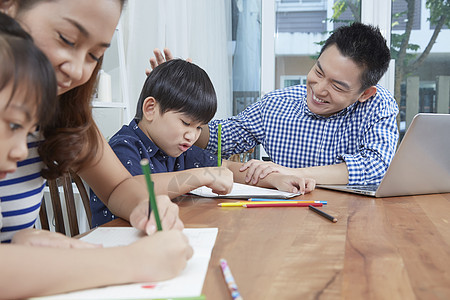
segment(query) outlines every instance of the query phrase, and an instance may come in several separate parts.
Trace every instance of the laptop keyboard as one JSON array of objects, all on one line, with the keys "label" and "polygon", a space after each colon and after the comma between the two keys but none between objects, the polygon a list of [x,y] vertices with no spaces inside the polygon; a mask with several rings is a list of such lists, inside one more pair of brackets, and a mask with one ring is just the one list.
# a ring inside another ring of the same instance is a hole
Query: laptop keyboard
[{"label": "laptop keyboard", "polygon": [[379,185],[350,185],[346,187],[353,190],[358,190],[371,191],[375,192],[377,190],[378,186]]}]

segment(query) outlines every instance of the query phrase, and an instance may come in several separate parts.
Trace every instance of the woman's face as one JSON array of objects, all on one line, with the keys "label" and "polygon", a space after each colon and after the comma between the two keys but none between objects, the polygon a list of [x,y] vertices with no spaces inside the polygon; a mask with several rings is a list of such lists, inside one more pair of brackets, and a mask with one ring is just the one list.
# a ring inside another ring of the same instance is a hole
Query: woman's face
[{"label": "woman's face", "polygon": [[116,0],[57,0],[55,1],[42,1],[27,10],[17,12],[15,18],[32,36],[36,44],[47,56],[54,68],[58,85],[58,96],[88,81],[99,59],[108,47],[120,17],[121,10],[120,1]]}]

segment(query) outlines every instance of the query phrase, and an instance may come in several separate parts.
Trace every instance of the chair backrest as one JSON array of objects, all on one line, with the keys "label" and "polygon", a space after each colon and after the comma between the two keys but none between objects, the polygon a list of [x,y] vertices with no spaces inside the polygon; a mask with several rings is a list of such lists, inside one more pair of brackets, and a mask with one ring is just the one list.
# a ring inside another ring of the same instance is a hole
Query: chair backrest
[{"label": "chair backrest", "polygon": [[[84,185],[80,177],[75,172],[71,171],[56,179],[48,180],[48,182],[54,219],[55,219],[55,231],[60,232],[69,236],[74,236],[80,233],[77,216],[73,186],[72,183],[75,183],[84,208],[89,225],[91,228],[91,213],[88,194]],[[43,200],[40,212],[40,217],[41,227],[44,229],[49,229],[50,225],[45,203]],[[64,193],[65,205],[67,213],[70,232],[66,233],[65,224],[63,213],[63,208],[59,190],[60,185],[63,189]]]},{"label": "chair backrest", "polygon": [[253,148],[248,151],[243,153],[231,155],[231,156],[227,159],[231,161],[244,163],[251,159],[257,159],[254,154],[255,150],[255,148]]}]

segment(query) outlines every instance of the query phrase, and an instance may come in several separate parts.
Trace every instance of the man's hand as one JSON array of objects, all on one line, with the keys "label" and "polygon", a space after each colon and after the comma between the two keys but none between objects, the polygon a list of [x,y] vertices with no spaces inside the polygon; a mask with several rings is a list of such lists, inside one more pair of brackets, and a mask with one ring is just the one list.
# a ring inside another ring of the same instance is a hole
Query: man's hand
[{"label": "man's hand", "polygon": [[314,190],[316,183],[314,179],[301,177],[292,175],[286,175],[277,173],[271,174],[270,180],[275,188],[276,187],[279,190],[288,192],[293,193],[298,193],[302,194],[308,193]]},{"label": "man's hand", "polygon": [[245,178],[245,182],[249,184],[258,184],[259,180],[265,178],[268,174],[273,173],[278,173],[286,175],[295,175],[292,169],[276,164],[272,162],[267,162],[253,159],[245,163],[244,163],[240,169],[241,172],[248,170]]},{"label": "man's hand", "polygon": [[[153,51],[154,57],[151,57],[149,60],[151,68],[152,69],[147,68],[145,69],[145,73],[147,77],[151,72],[154,69],[159,65],[165,62],[173,59],[173,56],[171,52],[168,48],[164,48],[163,52],[161,52],[161,50],[157,48],[156,47]],[[192,59],[189,58],[185,60],[192,63]]]}]

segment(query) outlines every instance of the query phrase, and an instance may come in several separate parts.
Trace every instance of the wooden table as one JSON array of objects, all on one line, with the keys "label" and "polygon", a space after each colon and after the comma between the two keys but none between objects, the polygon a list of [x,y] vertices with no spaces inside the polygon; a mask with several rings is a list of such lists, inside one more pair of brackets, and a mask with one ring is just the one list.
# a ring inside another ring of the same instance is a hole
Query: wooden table
[{"label": "wooden table", "polygon": [[[306,208],[220,208],[216,204],[223,201],[183,195],[175,200],[180,206],[180,216],[186,227],[218,227],[219,231],[202,291],[208,300],[231,299],[223,278],[219,265],[220,258],[226,258],[244,299],[425,299],[450,299],[450,194],[441,194],[386,198],[379,199],[346,193],[319,189],[297,199],[328,200],[328,205],[323,210],[338,218],[338,223],[333,223]],[[126,221],[112,221],[113,226],[127,226]]]}]

